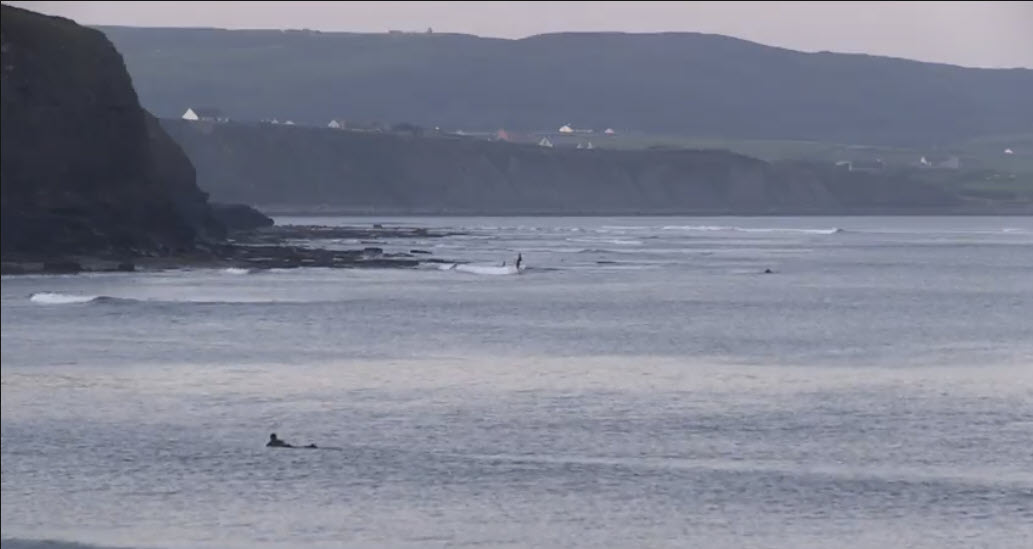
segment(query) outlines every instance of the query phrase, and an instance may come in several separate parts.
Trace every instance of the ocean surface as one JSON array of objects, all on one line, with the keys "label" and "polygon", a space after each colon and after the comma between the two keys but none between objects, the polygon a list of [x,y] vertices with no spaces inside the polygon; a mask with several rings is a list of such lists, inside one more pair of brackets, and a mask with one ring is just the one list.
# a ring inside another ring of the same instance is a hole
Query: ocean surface
[{"label": "ocean surface", "polygon": [[[341,240],[309,244],[430,251],[419,256],[466,261],[461,269],[430,263],[408,270],[285,270],[187,269],[162,272],[2,277],[2,547],[274,548],[289,547],[407,548],[444,547],[560,548],[1033,548],[1033,219],[1020,217],[548,218],[282,218],[279,224],[399,225],[461,231],[459,236],[367,242]],[[270,433],[317,450],[264,448]],[[527,267],[517,275],[509,268],[519,252]]]}]

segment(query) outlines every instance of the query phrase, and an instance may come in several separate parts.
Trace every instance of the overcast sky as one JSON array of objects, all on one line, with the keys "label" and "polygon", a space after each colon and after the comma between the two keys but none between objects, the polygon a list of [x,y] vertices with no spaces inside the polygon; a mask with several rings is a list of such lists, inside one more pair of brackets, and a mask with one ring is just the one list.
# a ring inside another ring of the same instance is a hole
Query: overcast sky
[{"label": "overcast sky", "polygon": [[512,38],[559,31],[615,31],[638,32],[689,31],[724,34],[772,45],[807,51],[855,52],[982,67],[1033,67],[1033,2],[567,2],[89,2],[6,2],[40,12],[64,16],[89,25],[176,26],[236,28],[306,28],[328,31],[383,32],[391,29],[421,31],[431,26],[436,32],[453,32]]}]

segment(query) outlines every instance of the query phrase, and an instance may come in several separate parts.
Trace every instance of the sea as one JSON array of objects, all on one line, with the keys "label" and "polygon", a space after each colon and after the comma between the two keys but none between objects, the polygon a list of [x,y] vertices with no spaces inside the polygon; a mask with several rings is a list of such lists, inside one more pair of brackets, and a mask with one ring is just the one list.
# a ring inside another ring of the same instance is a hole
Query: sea
[{"label": "sea", "polygon": [[[373,246],[422,258],[420,267],[407,269],[184,269],[130,273],[2,277],[2,476],[0,523],[4,548],[669,548],[744,549],[1033,548],[1033,217],[412,217],[278,218],[277,224],[426,227],[452,236],[365,241],[342,239],[295,244],[350,249]],[[266,449],[270,433],[296,445],[317,444],[317,449]]]}]

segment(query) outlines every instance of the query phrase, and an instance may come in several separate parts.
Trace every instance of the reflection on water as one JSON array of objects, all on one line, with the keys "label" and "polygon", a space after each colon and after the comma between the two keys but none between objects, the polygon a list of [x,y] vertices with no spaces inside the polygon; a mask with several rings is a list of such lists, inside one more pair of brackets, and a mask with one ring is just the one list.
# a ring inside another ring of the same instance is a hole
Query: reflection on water
[{"label": "reflection on water", "polygon": [[[531,269],[521,275],[496,276],[431,269],[388,271],[303,270],[249,273],[204,270],[60,277],[4,277],[2,309],[2,522],[4,538],[71,540],[113,546],[152,547],[788,547],[1029,547],[1033,539],[1033,325],[1027,317],[1033,293],[1033,232],[1028,219],[951,218],[895,219],[441,219],[405,223],[468,228],[469,237],[391,243],[385,249],[434,249],[440,256],[494,265],[519,251]],[[323,450],[271,450],[263,447],[270,431],[296,443],[316,442]]]}]

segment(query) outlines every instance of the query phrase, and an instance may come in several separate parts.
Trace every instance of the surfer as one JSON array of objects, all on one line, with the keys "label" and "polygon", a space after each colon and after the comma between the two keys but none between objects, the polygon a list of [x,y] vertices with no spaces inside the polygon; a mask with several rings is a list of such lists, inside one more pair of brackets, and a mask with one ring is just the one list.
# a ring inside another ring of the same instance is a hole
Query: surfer
[{"label": "surfer", "polygon": [[518,253],[518,256],[516,260],[516,267],[519,271],[522,265],[522,254]]},{"label": "surfer", "polygon": [[[276,434],[274,433],[270,435],[269,440],[266,445],[266,447],[292,448],[296,447],[278,438]],[[301,448],[317,448],[316,444],[310,444]]]}]

